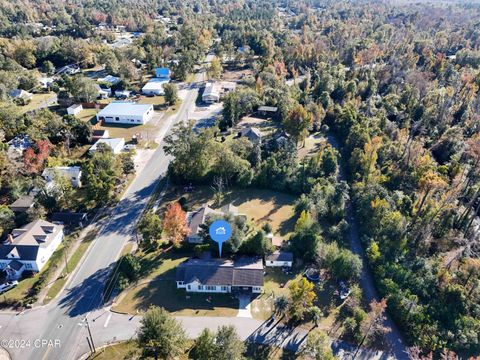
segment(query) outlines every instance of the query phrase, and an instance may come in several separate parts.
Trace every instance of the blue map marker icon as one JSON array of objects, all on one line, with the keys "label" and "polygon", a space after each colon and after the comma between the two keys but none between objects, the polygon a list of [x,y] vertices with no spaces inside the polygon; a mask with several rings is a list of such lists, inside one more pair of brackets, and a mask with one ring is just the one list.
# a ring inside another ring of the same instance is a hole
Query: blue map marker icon
[{"label": "blue map marker icon", "polygon": [[219,255],[221,258],[222,250],[222,244],[230,239],[232,234],[232,230],[230,225],[227,221],[223,220],[216,220],[210,225],[209,230],[209,234],[212,239],[213,240],[218,243],[219,249]]}]

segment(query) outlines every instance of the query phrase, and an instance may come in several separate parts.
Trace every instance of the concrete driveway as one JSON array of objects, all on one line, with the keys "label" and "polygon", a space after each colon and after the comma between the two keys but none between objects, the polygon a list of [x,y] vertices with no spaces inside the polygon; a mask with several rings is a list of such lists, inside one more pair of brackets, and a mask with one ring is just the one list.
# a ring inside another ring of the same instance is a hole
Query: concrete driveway
[{"label": "concrete driveway", "polygon": [[239,311],[237,315],[237,317],[246,318],[252,318],[251,309],[251,295],[242,294],[238,296],[239,302]]}]

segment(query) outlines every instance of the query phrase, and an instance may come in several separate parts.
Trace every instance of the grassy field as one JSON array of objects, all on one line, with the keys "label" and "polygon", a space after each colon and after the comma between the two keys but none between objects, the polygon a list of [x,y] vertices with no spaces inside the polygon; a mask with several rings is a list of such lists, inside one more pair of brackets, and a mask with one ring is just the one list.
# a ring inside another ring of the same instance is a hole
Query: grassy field
[{"label": "grassy field", "polygon": [[[254,226],[258,228],[268,222],[276,235],[283,239],[287,239],[293,231],[295,222],[294,211],[294,203],[296,198],[288,194],[262,189],[232,189],[226,193],[222,205],[231,203],[239,208],[239,212],[246,215],[248,219]],[[194,210],[206,203],[213,204],[213,192],[211,188],[206,186],[199,186],[189,193],[183,193],[183,188],[171,187],[165,196],[163,204],[165,205],[172,201],[176,201],[182,196],[186,198],[187,202],[187,209]]]},{"label": "grassy field", "polygon": [[298,158],[301,159],[307,157],[312,156],[318,152],[326,143],[326,139],[322,136],[319,134],[313,134],[305,139],[305,146],[298,148],[297,153]]},{"label": "grassy field", "polygon": [[18,107],[21,112],[24,113],[43,107],[45,107],[46,102],[50,99],[54,97],[55,93],[51,92],[47,93],[45,93],[33,94],[32,98],[29,104],[28,104],[24,106],[20,106]]},{"label": "grassy field", "polygon": [[127,341],[105,347],[97,351],[95,354],[88,357],[88,360],[105,360],[120,359],[131,358],[128,355],[136,353],[140,354],[141,350],[135,341]]},{"label": "grassy field", "polygon": [[189,257],[188,254],[176,254],[169,251],[164,253],[157,251],[141,256],[141,272],[149,275],[140,280],[139,284],[132,288],[127,289],[125,293],[120,296],[118,303],[111,308],[115,311],[133,314],[146,311],[150,305],[155,305],[163,307],[169,311],[178,315],[221,316],[235,316],[238,310],[238,301],[229,295],[222,295],[200,294],[186,295],[185,291],[180,289],[176,289],[175,278],[175,270],[178,265]]},{"label": "grassy field", "polygon": [[70,272],[70,273],[75,269],[80,261],[96,235],[96,232],[93,231],[86,235],[86,236],[74,252],[67,261],[68,270],[64,267],[60,275],[51,286],[48,291],[46,295],[44,300],[44,304],[49,303],[52,299],[56,297],[66,283],[68,279],[68,275],[64,275]]},{"label": "grassy field", "polygon": [[[141,354],[141,350],[135,341],[128,341],[105,347],[97,351],[95,355],[88,357],[88,360],[103,360],[135,358],[130,355],[135,354]],[[293,352],[272,346],[249,343],[247,349],[246,354],[249,359],[260,360],[268,359],[271,360],[288,360],[299,359],[299,357]],[[183,360],[188,358],[188,354],[179,357],[178,360]]]}]

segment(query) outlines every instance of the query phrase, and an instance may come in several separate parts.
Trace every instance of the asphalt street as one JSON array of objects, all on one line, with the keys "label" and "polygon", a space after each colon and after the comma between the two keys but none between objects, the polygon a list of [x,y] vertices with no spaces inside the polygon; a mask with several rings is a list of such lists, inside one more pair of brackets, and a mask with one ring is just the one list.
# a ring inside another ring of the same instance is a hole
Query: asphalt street
[{"label": "asphalt street", "polygon": [[[57,359],[67,360],[76,359],[79,355],[88,351],[87,332],[85,317],[90,320],[90,313],[102,307],[102,293],[108,276],[126,243],[132,240],[133,229],[156,186],[166,173],[170,158],[164,154],[162,141],[147,164],[143,167],[125,193],[123,197],[112,211],[108,223],[100,230],[96,239],[68,285],[56,299],[46,306],[33,309],[19,315],[1,313],[0,318],[0,339],[9,341],[6,347],[14,359],[28,359],[32,360]],[[198,90],[195,83],[188,88],[178,113],[168,118],[168,132],[175,123],[186,120],[188,112],[194,108]],[[198,73],[195,80],[199,81],[203,79],[203,73]],[[42,342],[52,341],[43,345]]]}]

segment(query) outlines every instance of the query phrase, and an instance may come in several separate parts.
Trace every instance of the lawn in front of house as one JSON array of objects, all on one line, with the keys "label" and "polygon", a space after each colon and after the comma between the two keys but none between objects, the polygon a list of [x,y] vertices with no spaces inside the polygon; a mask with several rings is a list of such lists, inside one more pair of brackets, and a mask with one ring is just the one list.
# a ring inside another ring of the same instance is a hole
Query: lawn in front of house
[{"label": "lawn in front of house", "polygon": [[[231,203],[239,208],[239,213],[245,214],[250,222],[257,228],[269,223],[275,235],[285,240],[292,234],[296,219],[294,215],[294,205],[296,198],[289,194],[263,189],[248,188],[244,189],[240,188],[235,188],[227,190],[223,201],[221,205]],[[188,211],[194,211],[204,204],[208,204],[213,207],[213,191],[211,187],[205,186],[195,186],[192,192],[184,192],[182,187],[171,186],[164,197],[163,206],[160,210],[161,214],[168,203],[173,201],[177,201],[183,196],[186,200],[186,207]]]},{"label": "lawn in front of house", "polygon": [[[55,281],[48,290],[43,302],[46,304],[50,302],[54,298],[57,296],[64,286],[68,279],[68,274],[74,272],[77,266],[85,253],[94,239],[98,231],[90,231],[85,237],[79,245],[75,251],[68,259],[66,265],[63,269],[61,274]],[[66,270],[68,265],[68,271]]]},{"label": "lawn in front of house", "polygon": [[235,316],[238,310],[238,300],[233,298],[229,295],[221,294],[187,294],[184,289],[176,289],[175,277],[176,267],[189,258],[191,254],[179,253],[174,253],[171,249],[166,251],[159,250],[145,254],[140,254],[141,273],[147,275],[139,280],[138,284],[125,290],[118,298],[112,309],[119,312],[134,314],[146,311],[150,305],[155,305],[163,307],[169,311],[178,315],[217,316]]}]

